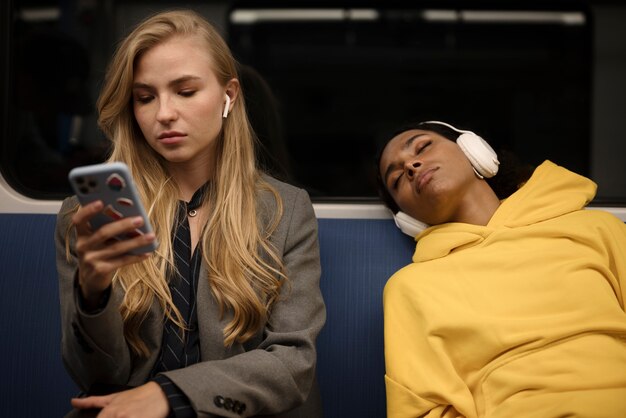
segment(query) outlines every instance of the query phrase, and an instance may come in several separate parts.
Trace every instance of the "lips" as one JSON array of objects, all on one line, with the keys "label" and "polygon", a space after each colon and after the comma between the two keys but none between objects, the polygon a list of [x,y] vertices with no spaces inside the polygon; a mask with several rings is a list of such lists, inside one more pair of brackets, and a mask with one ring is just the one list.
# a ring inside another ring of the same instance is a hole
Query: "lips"
[{"label": "lips", "polygon": [[435,171],[437,171],[438,167],[435,167],[422,171],[416,180],[417,192],[420,193],[425,186],[431,181]]},{"label": "lips", "polygon": [[187,135],[181,132],[175,131],[168,131],[161,133],[157,138],[161,143],[166,144],[174,144],[179,142],[183,140]]},{"label": "lips", "polygon": [[165,139],[175,137],[181,137],[186,135],[182,133],[177,131],[165,131],[158,136],[158,139]]}]

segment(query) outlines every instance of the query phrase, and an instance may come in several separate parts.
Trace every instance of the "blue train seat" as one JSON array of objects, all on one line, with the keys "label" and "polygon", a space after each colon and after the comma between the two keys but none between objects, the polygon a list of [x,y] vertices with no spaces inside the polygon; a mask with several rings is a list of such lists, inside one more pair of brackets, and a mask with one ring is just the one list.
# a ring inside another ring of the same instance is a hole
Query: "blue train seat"
[{"label": "blue train seat", "polygon": [[[391,220],[357,219],[319,219],[319,225],[322,273],[321,285],[327,306],[327,322],[318,340],[318,376],[326,418],[384,417],[385,411],[382,303],[382,290],[387,279],[395,271],[409,262],[414,243],[398,231]],[[79,391],[64,369],[60,353],[60,319],[53,236],[55,223],[55,215],[19,214],[1,214],[0,219],[0,323],[3,336],[0,343],[0,368],[3,372],[2,387],[0,391],[0,417],[62,417],[70,408],[69,399]]]}]

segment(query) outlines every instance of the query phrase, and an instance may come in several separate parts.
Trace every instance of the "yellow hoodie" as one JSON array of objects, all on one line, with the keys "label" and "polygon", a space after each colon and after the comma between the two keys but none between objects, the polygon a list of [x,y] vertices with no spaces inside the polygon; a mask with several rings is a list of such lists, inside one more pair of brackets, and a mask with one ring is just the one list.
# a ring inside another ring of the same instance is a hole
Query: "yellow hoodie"
[{"label": "yellow hoodie", "polygon": [[525,185],[503,202],[486,226],[452,223],[429,228],[419,236],[412,264],[395,273],[385,287],[384,296],[387,411],[390,418],[423,417],[594,417],[626,418],[626,225],[609,213],[583,208],[594,197],[596,188],[592,181],[547,161],[538,167]]}]

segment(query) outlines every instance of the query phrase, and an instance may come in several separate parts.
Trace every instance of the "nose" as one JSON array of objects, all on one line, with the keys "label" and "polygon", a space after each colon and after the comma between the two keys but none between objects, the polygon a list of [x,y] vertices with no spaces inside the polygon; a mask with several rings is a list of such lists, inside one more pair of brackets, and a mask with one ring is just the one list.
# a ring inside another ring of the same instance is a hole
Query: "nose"
[{"label": "nose", "polygon": [[176,119],[177,117],[177,112],[174,105],[171,100],[166,97],[159,100],[159,106],[157,112],[156,118],[158,122],[166,124]]},{"label": "nose", "polygon": [[415,160],[410,160],[405,162],[404,166],[404,170],[407,177],[412,179],[416,174],[418,168],[423,164],[419,161]]}]

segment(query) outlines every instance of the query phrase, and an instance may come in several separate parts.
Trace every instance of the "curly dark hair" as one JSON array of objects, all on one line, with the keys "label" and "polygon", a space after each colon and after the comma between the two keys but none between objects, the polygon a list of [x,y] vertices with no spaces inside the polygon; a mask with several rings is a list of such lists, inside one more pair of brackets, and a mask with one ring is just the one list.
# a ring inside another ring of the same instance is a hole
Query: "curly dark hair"
[{"label": "curly dark hair", "polygon": [[[506,150],[498,150],[498,159],[500,162],[498,173],[495,177],[485,179],[497,196],[501,200],[506,198],[519,189],[531,176],[535,168],[534,166],[521,162],[515,154]],[[416,129],[432,131],[452,141],[456,141],[460,133],[446,126],[437,123],[421,122],[405,124],[385,137],[388,138],[380,148],[377,154],[375,168],[376,172],[377,186],[379,196],[383,202],[394,214],[401,210],[388,191],[380,173],[380,162],[382,154],[389,141],[398,135],[409,130]]]}]

